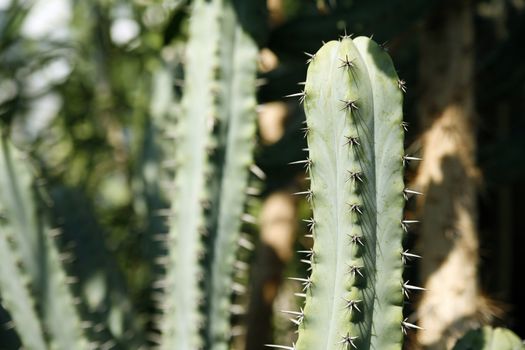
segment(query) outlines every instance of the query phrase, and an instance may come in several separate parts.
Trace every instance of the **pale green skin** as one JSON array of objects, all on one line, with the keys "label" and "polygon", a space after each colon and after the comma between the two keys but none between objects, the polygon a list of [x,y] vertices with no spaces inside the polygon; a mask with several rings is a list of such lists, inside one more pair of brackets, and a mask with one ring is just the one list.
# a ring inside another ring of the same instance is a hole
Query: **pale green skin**
[{"label": "pale green skin", "polygon": [[[83,333],[81,325],[82,321],[74,303],[74,297],[68,285],[65,271],[60,261],[58,250],[52,236],[50,226],[38,205],[40,201],[35,192],[34,178],[28,156],[17,150],[4,135],[0,135],[0,212],[5,218],[0,227],[0,256],[1,262],[0,293],[11,316],[23,344],[28,349],[51,349],[64,350],[77,349],[81,350],[89,348],[89,344]],[[34,298],[39,301],[40,308],[36,311]],[[48,344],[44,339],[43,329],[47,331]],[[8,235],[13,239],[13,246],[7,242]]]},{"label": "pale green skin", "polygon": [[521,339],[514,333],[508,329],[502,328],[493,328],[489,326],[486,326],[480,329],[471,331],[458,341],[452,350],[524,350],[525,346]]},{"label": "pale green skin", "polygon": [[176,167],[175,188],[171,195],[172,215],[170,219],[169,263],[167,267],[167,284],[165,299],[164,319],[160,325],[162,334],[160,349],[205,349],[228,350],[231,336],[231,300],[234,277],[234,266],[239,248],[239,240],[249,175],[249,167],[253,162],[253,153],[256,130],[256,113],[255,84],[258,49],[255,43],[241,28],[230,0],[197,0],[192,3],[187,51],[185,81],[182,104],[182,115],[178,116],[174,150]]},{"label": "pale green skin", "polygon": [[[353,40],[347,38],[326,43],[315,55],[309,66],[305,88],[305,107],[308,129],[308,146],[312,163],[310,171],[314,225],[314,254],[311,278],[312,284],[307,293],[303,322],[300,326],[296,349],[306,350],[359,349],[372,349],[391,350],[401,349],[403,340],[402,327],[403,281],[402,244],[403,232],[401,224],[404,206],[403,159],[402,95],[391,59],[376,43],[364,37]],[[362,300],[357,305],[361,311],[345,309],[346,300]],[[342,100],[356,100],[358,111],[345,109]],[[349,180],[349,172],[361,171],[363,182]],[[348,265],[362,266],[362,276],[350,274]],[[362,235],[363,246],[351,243],[351,234]],[[360,145],[349,145],[345,136],[358,136]],[[353,62],[353,68],[341,67],[346,57]],[[362,214],[350,209],[351,204],[359,204]],[[344,342],[343,336],[352,336],[354,345]]]}]

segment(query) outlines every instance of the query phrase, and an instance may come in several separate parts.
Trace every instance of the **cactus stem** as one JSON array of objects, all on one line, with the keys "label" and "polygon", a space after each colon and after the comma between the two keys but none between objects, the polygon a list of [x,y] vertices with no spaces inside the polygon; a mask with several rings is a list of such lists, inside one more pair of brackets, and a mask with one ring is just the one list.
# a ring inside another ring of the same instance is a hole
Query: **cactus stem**
[{"label": "cactus stem", "polygon": [[355,349],[357,349],[357,347],[354,342],[358,337],[356,336],[350,336],[350,334],[348,333],[344,336],[342,336],[342,340],[338,343],[344,345],[348,348],[347,349],[351,346]]}]

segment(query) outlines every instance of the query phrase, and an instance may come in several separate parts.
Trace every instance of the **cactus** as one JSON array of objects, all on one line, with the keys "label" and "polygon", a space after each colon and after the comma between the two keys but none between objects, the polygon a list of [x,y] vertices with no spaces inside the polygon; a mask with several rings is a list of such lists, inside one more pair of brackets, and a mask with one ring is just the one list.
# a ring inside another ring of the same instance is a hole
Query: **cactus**
[{"label": "cactus", "polygon": [[240,245],[251,247],[240,233],[242,217],[251,221],[243,212],[255,138],[255,82],[257,47],[239,23],[233,2],[228,0],[198,0],[193,3],[190,21],[184,91],[182,101],[182,112],[175,129],[169,131],[175,138],[176,147],[174,161],[176,171],[174,185],[168,242],[168,262],[166,268],[164,311],[165,317],[161,325],[161,349],[195,349],[203,347],[214,349],[227,349],[231,334],[230,317],[241,308],[232,304],[232,292],[244,289],[234,281],[236,261]]},{"label": "cactus", "polygon": [[[51,230],[44,211],[39,205],[38,193],[27,157],[11,145],[3,132],[0,139],[0,198],[2,218],[0,237],[0,249],[4,250],[8,249],[7,236],[13,241],[11,254],[4,252],[1,256],[4,267],[12,280],[10,284],[5,280],[0,281],[0,292],[10,311],[22,341],[27,348],[36,349],[44,349],[42,331],[48,334],[48,346],[57,349],[88,349],[89,343],[83,334],[82,321],[76,309],[74,297],[69,288],[70,280],[61,264],[58,250],[53,239],[57,231]],[[18,260],[21,264],[13,265]],[[19,257],[9,257],[15,254]],[[36,326],[39,321],[41,326]]]},{"label": "cactus", "polygon": [[473,330],[464,335],[456,344],[452,350],[521,350],[525,349],[525,345],[522,341],[516,334],[509,330],[504,328],[493,328],[488,326],[475,330]]},{"label": "cactus", "polygon": [[286,349],[401,349],[404,332],[409,328],[418,327],[403,319],[403,298],[415,287],[402,280],[403,266],[407,257],[417,257],[402,249],[403,229],[412,221],[403,221],[404,195],[417,192],[404,189],[403,174],[404,153],[403,148],[402,91],[405,85],[398,78],[390,58],[381,47],[368,38],[360,37],[353,40],[345,35],[342,40],[326,43],[315,55],[311,55],[304,91],[296,95],[304,102],[307,119],[307,135],[309,158],[301,162],[310,171],[311,189],[305,192],[313,208],[313,218],[308,221],[314,244],[312,251],[302,251],[310,258],[302,260],[312,269],[310,278],[296,278],[303,283],[305,292],[297,294],[305,299],[305,307],[298,311],[285,311],[294,317],[293,321],[299,325],[298,342],[290,347],[274,345]]}]

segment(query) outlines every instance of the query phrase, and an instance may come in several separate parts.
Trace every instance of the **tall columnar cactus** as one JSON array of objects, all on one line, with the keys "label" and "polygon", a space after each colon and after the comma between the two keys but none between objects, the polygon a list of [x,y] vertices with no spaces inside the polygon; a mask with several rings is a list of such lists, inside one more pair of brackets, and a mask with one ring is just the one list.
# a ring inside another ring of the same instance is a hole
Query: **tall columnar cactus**
[{"label": "tall columnar cactus", "polygon": [[354,40],[345,35],[340,41],[332,41],[324,45],[316,54],[311,56],[304,91],[299,94],[304,103],[307,120],[308,159],[302,162],[310,172],[311,188],[306,193],[313,209],[313,217],[309,222],[314,243],[313,250],[304,252],[308,258],[303,260],[311,267],[311,276],[299,279],[304,284],[304,293],[299,295],[307,299],[303,310],[290,312],[300,326],[297,344],[286,349],[401,349],[406,328],[416,327],[403,319],[403,301],[413,287],[402,279],[403,265],[407,258],[416,256],[403,250],[402,245],[404,230],[410,221],[403,221],[404,196],[414,191],[404,190],[403,164],[406,159],[403,148],[402,91],[405,84],[398,78],[390,58],[381,47],[368,38],[360,37]]},{"label": "tall columnar cactus", "polygon": [[244,266],[235,262],[240,246],[250,247],[240,232],[244,210],[244,206],[255,137],[255,85],[257,54],[257,46],[241,26],[233,2],[229,0],[195,0],[193,4],[190,20],[182,110],[175,129],[168,132],[175,138],[174,162],[176,171],[171,201],[172,207],[169,222],[168,249],[169,253],[166,268],[166,280],[162,284],[166,292],[163,302],[165,316],[160,324],[162,349],[226,349],[231,335],[230,318],[240,308],[232,303],[232,293],[242,291],[243,287],[235,283],[235,266]]}]

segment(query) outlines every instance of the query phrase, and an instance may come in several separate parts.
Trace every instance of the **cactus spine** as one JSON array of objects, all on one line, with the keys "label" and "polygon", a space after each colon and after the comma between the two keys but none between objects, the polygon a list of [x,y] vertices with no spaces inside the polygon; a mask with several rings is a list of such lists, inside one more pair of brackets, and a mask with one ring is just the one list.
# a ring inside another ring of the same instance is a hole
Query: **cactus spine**
[{"label": "cactus spine", "polygon": [[169,258],[165,285],[166,291],[165,318],[161,326],[161,349],[195,349],[199,348],[226,349],[231,335],[230,320],[234,307],[231,303],[234,283],[234,267],[239,246],[241,221],[243,215],[245,196],[255,137],[255,82],[257,47],[250,37],[243,31],[236,17],[232,0],[196,0],[193,4],[189,30],[190,34],[187,50],[186,82],[182,102],[182,115],[179,119],[174,134],[176,144],[175,159],[176,168],[169,236]]},{"label": "cactus spine", "polygon": [[307,133],[309,157],[304,163],[310,171],[311,185],[307,195],[312,204],[313,216],[310,222],[314,240],[314,247],[307,262],[312,268],[311,276],[304,280],[306,303],[304,309],[295,314],[300,325],[298,343],[289,349],[401,349],[404,329],[416,326],[403,321],[402,305],[404,297],[413,287],[402,281],[404,254],[402,247],[404,195],[403,168],[403,152],[402,91],[404,87],[400,82],[389,57],[379,45],[364,36],[353,40],[346,36],[339,41],[332,41],[324,45],[310,60],[304,92],[299,94],[304,101],[307,120]]}]

